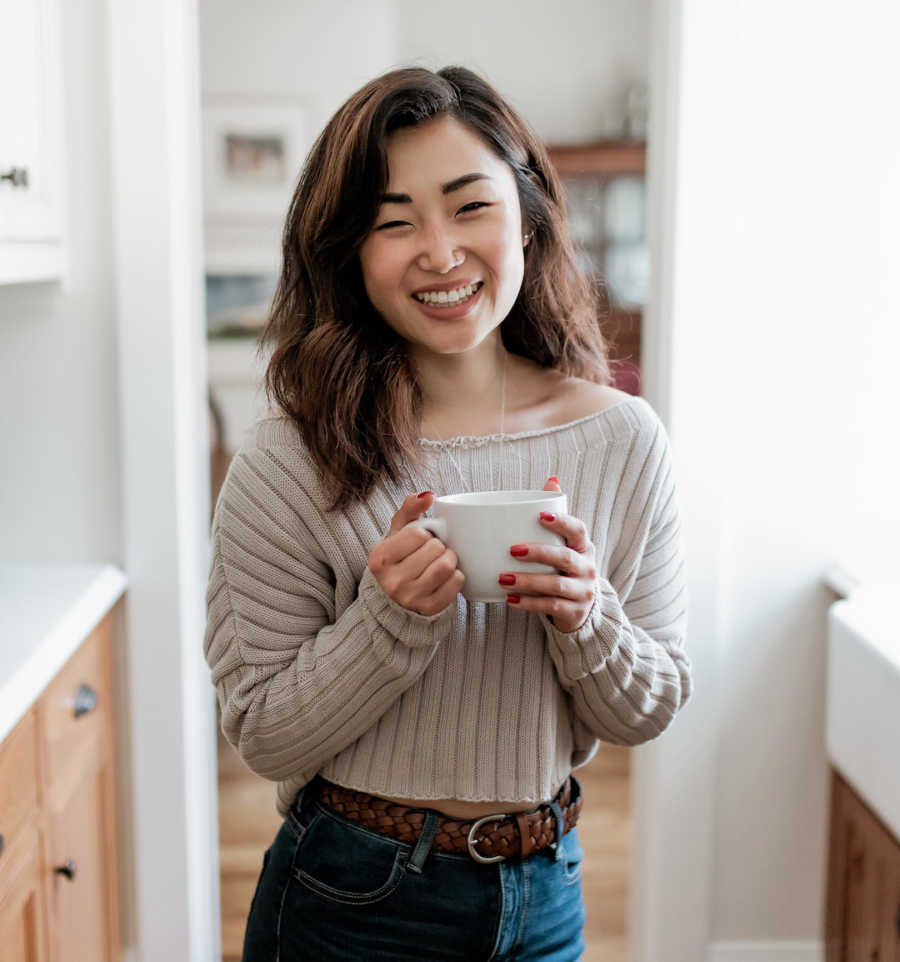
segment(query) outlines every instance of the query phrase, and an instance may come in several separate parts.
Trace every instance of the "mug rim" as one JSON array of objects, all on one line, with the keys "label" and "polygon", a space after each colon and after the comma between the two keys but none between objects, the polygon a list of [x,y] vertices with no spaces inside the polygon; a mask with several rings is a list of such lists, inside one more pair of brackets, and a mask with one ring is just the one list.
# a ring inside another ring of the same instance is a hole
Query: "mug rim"
[{"label": "mug rim", "polygon": [[[477,508],[481,507],[486,508],[496,507],[500,504],[517,505],[539,504],[554,499],[565,497],[565,493],[533,489],[516,489],[512,490],[466,492],[440,496],[435,499],[435,504],[456,505]],[[516,495],[528,495],[532,497],[513,498],[505,502],[500,498]],[[485,497],[487,494],[498,499],[481,502],[474,499]]]}]

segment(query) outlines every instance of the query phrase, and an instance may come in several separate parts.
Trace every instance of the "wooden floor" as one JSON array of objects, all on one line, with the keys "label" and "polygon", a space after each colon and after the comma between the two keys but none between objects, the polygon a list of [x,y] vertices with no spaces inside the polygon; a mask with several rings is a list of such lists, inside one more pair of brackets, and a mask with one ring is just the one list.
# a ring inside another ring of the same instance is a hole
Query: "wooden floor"
[{"label": "wooden floor", "polygon": [[[589,765],[576,770],[576,776],[584,787],[585,801],[577,828],[586,854],[583,869],[583,890],[587,913],[585,935],[587,950],[581,962],[627,962],[627,944],[625,922],[628,885],[628,849],[630,830],[629,775],[630,749],[604,745]],[[270,845],[282,822],[275,809],[275,786],[250,772],[220,733],[218,762],[219,784],[219,820],[223,962],[239,962],[245,924],[265,849]]]}]

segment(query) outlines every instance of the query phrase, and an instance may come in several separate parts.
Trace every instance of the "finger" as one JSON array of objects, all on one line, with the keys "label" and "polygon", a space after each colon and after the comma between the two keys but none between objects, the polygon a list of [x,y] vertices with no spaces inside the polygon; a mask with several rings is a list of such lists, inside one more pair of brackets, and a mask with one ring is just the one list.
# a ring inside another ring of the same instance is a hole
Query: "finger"
[{"label": "finger", "polygon": [[426,491],[417,494],[409,495],[392,518],[389,534],[395,534],[411,522],[417,519],[432,506],[435,498],[434,492]]},{"label": "finger", "polygon": [[561,488],[557,477],[552,476],[549,477],[542,490],[547,491],[554,491],[561,492]]},{"label": "finger", "polygon": [[588,544],[588,549],[580,553],[566,546],[532,543],[513,545],[509,553],[519,561],[546,564],[569,576],[586,578],[593,581],[596,577],[593,559],[593,545]]},{"label": "finger", "polygon": [[587,531],[583,521],[571,515],[562,513],[558,514],[544,511],[539,514],[541,523],[544,527],[563,537],[568,547],[579,554],[585,554],[592,545],[587,536]]},{"label": "finger", "polygon": [[457,555],[450,549],[446,549],[440,556],[432,560],[410,586],[417,596],[422,595],[429,595],[439,590],[453,574],[457,570],[458,560]]},{"label": "finger", "polygon": [[431,562],[446,550],[446,546],[430,532],[417,527],[408,527],[386,539],[375,549],[383,568],[392,567],[397,570],[397,583],[418,578]]},{"label": "finger", "polygon": [[507,605],[529,611],[543,613],[557,619],[582,622],[586,616],[585,604],[554,597],[511,594],[507,596]]},{"label": "finger", "polygon": [[369,556],[368,563],[373,572],[377,574],[390,566],[398,564],[423,546],[436,541],[442,550],[445,546],[428,531],[416,526],[408,526],[389,536],[373,548]]},{"label": "finger", "polygon": [[440,588],[432,594],[419,606],[419,610],[426,614],[437,614],[454,601],[464,584],[465,578],[462,572],[457,568]]},{"label": "finger", "polygon": [[593,584],[586,579],[574,578],[558,574],[535,574],[519,572],[511,572],[500,575],[498,582],[508,593],[541,596],[557,597],[583,603],[593,598]]}]

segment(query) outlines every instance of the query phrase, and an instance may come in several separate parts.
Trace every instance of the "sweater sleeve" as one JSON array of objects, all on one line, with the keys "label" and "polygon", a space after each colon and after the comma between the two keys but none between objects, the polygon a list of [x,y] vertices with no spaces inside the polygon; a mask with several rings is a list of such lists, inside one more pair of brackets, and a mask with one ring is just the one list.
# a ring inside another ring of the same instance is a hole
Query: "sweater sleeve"
[{"label": "sweater sleeve", "polygon": [[[691,663],[685,651],[687,595],[679,516],[668,442],[663,425],[656,419],[653,439],[643,453],[646,458],[634,492],[619,492],[629,506],[628,516],[637,517],[636,534],[621,554],[613,552],[609,579],[597,578],[592,608],[581,627],[570,633],[559,632],[546,615],[540,615],[548,636],[548,645],[561,685],[570,693],[578,721],[600,740],[621,745],[639,745],[661,735],[692,694]],[[595,543],[604,534],[594,533]]]},{"label": "sweater sleeve", "polygon": [[297,480],[271,452],[252,449],[238,454],[232,463],[217,504],[213,530],[213,551],[207,594],[207,619],[204,648],[221,712],[223,733],[251,770],[270,780],[281,781],[304,771],[311,777],[323,764],[370,729],[404,691],[419,678],[450,631],[453,604],[434,616],[418,615],[391,601],[367,567],[353,597],[336,618],[335,575],[322,549],[329,523]]}]

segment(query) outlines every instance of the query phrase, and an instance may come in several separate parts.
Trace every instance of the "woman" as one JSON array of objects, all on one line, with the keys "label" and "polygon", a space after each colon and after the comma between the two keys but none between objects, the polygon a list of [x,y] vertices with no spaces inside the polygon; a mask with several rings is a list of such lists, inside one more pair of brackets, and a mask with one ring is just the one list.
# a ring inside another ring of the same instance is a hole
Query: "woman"
[{"label": "woman", "polygon": [[[691,668],[684,651],[685,593],[678,516],[666,433],[647,402],[612,389],[592,291],[575,266],[560,187],[539,141],[494,90],[468,69],[398,70],[370,82],[337,111],[312,149],[287,215],[283,270],[264,338],[274,345],[266,382],[278,413],[255,426],[231,466],[216,507],[205,645],[227,738],[252,770],[278,783],[277,806],[285,821],[265,856],[245,935],[244,960],[575,960],[584,950],[577,819],[583,798],[572,768],[587,763],[601,741],[634,746],[662,734],[691,694]],[[508,592],[506,605],[465,602],[456,555],[439,540],[409,524],[432,506],[436,491],[540,488],[567,493],[572,514],[542,515],[542,525],[565,538],[566,546],[510,545],[510,555],[550,564],[558,574],[496,572]]]}]

